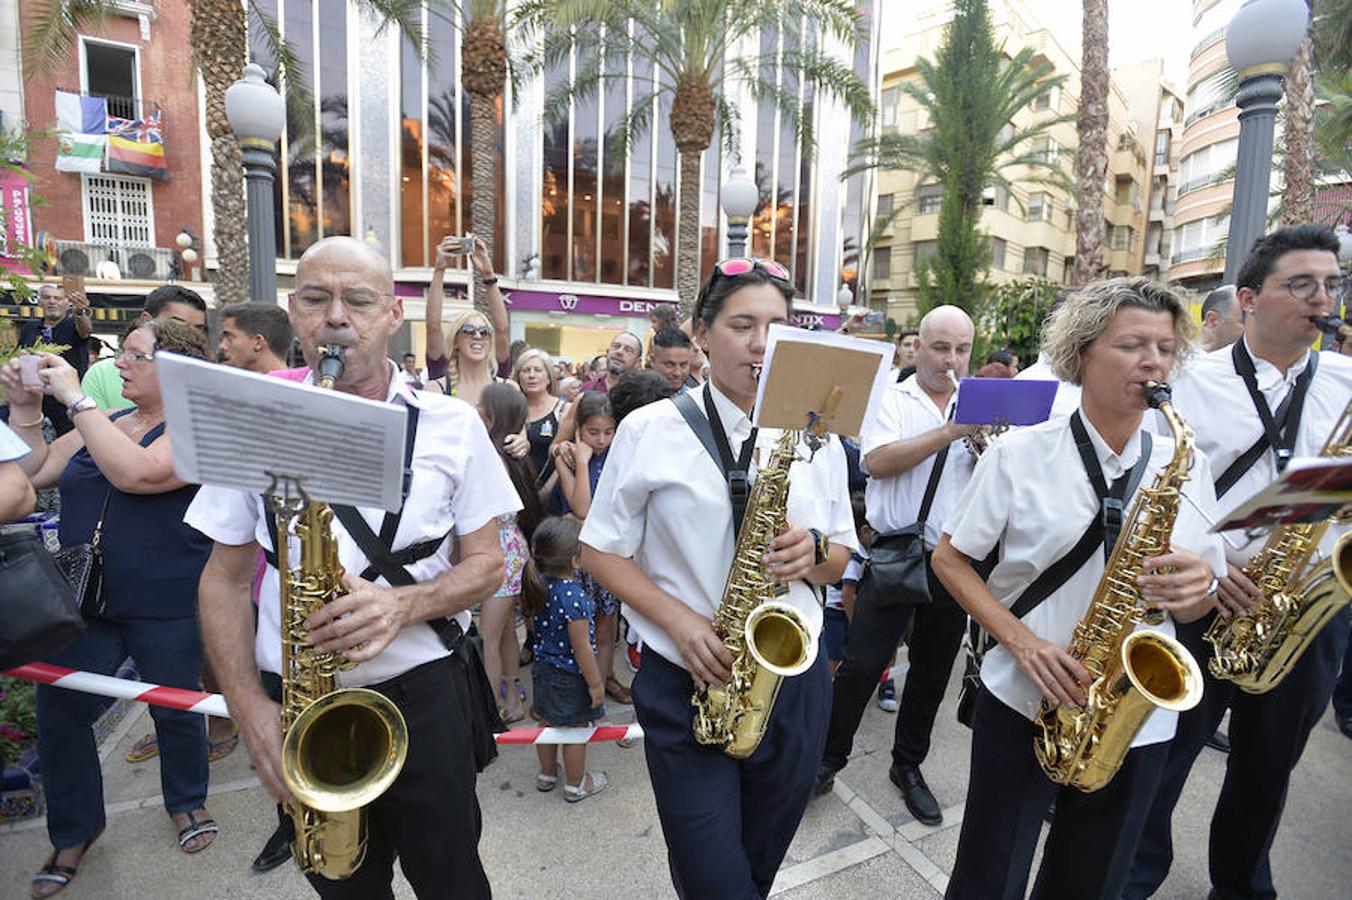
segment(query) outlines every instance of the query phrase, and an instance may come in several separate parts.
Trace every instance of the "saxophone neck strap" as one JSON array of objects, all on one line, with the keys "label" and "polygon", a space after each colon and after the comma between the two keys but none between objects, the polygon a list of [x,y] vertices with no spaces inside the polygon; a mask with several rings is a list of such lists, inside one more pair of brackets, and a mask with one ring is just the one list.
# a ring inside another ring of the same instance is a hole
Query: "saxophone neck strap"
[{"label": "saxophone neck strap", "polygon": [[1278,475],[1284,471],[1292,455],[1302,416],[1304,400],[1318,366],[1319,354],[1310,352],[1306,366],[1274,414],[1270,411],[1266,399],[1257,386],[1255,366],[1241,339],[1232,346],[1232,359],[1235,370],[1243,380],[1262,424],[1262,433],[1256,441],[1216,478],[1215,489],[1217,498],[1224,496],[1267,450],[1272,449]]},{"label": "saxophone neck strap", "polygon": [[1140,482],[1149,463],[1153,447],[1151,432],[1140,430],[1140,450],[1135,464],[1115,480],[1111,486],[1107,485],[1098,457],[1078,408],[1071,416],[1070,425],[1079,455],[1091,485],[1099,499],[1099,513],[1090,525],[1091,530],[1099,526],[1105,561],[1110,555],[1122,527],[1127,499],[1132,496]]},{"label": "saxophone neck strap", "polygon": [[759,429],[753,427],[749,436],[743,444],[738,457],[734,459],[726,433],[713,400],[710,386],[707,381],[703,392],[705,412],[701,413],[690,392],[675,395],[671,398],[687,423],[717,466],[727,482],[733,514],[734,540],[740,531],[750,493],[749,469]]}]

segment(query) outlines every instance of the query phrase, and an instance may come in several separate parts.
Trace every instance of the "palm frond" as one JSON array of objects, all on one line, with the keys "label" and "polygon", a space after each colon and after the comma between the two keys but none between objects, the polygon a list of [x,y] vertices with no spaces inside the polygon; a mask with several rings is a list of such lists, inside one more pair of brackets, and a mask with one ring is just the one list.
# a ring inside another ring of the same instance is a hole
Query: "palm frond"
[{"label": "palm frond", "polygon": [[[252,13],[250,26],[255,40],[265,47],[272,60],[272,71],[267,73],[270,81],[283,92],[288,110],[308,110],[313,108],[313,100],[307,68],[290,43],[283,38],[275,18],[271,17],[256,0],[249,0]],[[288,116],[287,138],[292,142],[303,142],[312,137],[313,117],[306,115]]]},{"label": "palm frond", "polygon": [[50,72],[73,53],[80,33],[98,30],[116,5],[115,0],[48,0],[41,2],[31,2],[32,12],[28,33],[24,41],[24,57],[29,71],[36,73]]}]

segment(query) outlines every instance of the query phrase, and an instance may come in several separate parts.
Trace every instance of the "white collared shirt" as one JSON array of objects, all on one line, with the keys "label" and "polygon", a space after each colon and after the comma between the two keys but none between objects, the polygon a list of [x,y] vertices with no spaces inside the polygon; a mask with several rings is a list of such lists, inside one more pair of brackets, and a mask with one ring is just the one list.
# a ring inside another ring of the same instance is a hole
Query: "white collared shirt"
[{"label": "white collared shirt", "polygon": [[[861,463],[867,472],[866,456],[872,451],[897,441],[914,438],[943,426],[948,421],[958,392],[951,393],[943,409],[939,408],[920,385],[915,374],[900,383],[889,385],[876,415],[865,422],[861,439]],[[879,534],[888,534],[913,525],[917,520],[927,484],[933,469],[936,453],[905,472],[889,477],[869,477],[865,492],[867,516],[870,526]],[[943,523],[972,477],[975,459],[962,439],[952,441],[925,526],[925,545],[931,549],[938,543]]]},{"label": "white collared shirt", "polygon": [[[1231,345],[1191,360],[1172,385],[1174,407],[1197,435],[1197,445],[1211,460],[1214,477],[1218,477],[1263,434],[1263,425],[1241,376],[1235,371]],[[1352,396],[1352,358],[1324,352],[1320,358],[1306,396],[1298,432],[1293,448],[1293,458],[1317,457]],[[1217,503],[1223,517],[1278,478],[1274,454],[1269,448]],[[1252,355],[1256,384],[1274,414],[1309,362],[1309,354],[1284,374],[1267,361]],[[1231,564],[1242,566],[1267,538],[1264,532],[1247,541],[1243,532],[1234,531],[1226,533],[1226,552]],[[1331,526],[1320,545],[1320,557],[1327,555],[1336,539],[1348,526]]]},{"label": "white collared shirt", "polygon": [[[732,513],[726,479],[673,402],[658,401],[638,409],[623,420],[611,445],[580,540],[599,551],[633,559],[657,586],[703,616],[712,618],[723,596],[734,548]],[[791,524],[820,529],[832,543],[858,550],[849,499],[846,462],[840,442],[832,436],[808,463],[806,445],[799,443],[800,459],[791,466],[788,517]],[[678,648],[664,630],[626,604],[622,612],[641,640],[673,664],[684,666]],[[752,429],[746,414],[710,384],[715,407],[727,433],[730,448],[735,457]],[[795,580],[784,598],[803,614],[813,635],[820,632],[822,616],[817,590],[804,580]],[[767,462],[782,431],[762,428],[758,433],[754,464]],[[704,390],[690,392],[703,413]]]},{"label": "white collared shirt", "polygon": [[[420,412],[412,466],[413,479],[392,549],[398,549],[431,539],[472,533],[497,517],[521,509],[520,502],[475,408],[453,397],[411,390],[390,362],[391,376],[387,400],[417,407]],[[272,550],[262,497],[221,487],[203,486],[188,509],[185,521],[218,543],[237,546],[253,542]],[[337,675],[340,686],[357,686],[377,683],[449,654],[432,627],[418,622],[402,629],[378,657]],[[260,670],[279,674],[281,663],[278,572],[268,565],[261,587],[254,654]],[[370,562],[336,517],[332,523],[341,563],[346,572],[359,576]],[[434,554],[405,567],[418,583],[428,581],[451,569],[451,541],[446,540]],[[359,514],[378,535],[385,510],[358,508]],[[300,560],[300,543],[293,535],[288,546],[292,563]],[[470,627],[470,613],[464,610],[456,617],[463,629]],[[382,576],[375,583],[389,584]]]},{"label": "white collared shirt", "polygon": [[1043,353],[1034,364],[1014,375],[1016,380],[1029,380],[1058,381],[1058,386],[1048,421],[1067,418],[1080,406],[1081,386],[1060,380],[1050,365],[1049,358]]},{"label": "white collared shirt", "polygon": [[[999,543],[1000,559],[986,583],[997,600],[1009,608],[1039,575],[1072,549],[1098,511],[1100,502],[1087,477],[1068,420],[1057,420],[1007,433],[982,455],[970,485],[944,527],[954,548],[973,559],[983,559]],[[1064,584],[1021,620],[1037,635],[1057,645],[1069,646],[1074,628],[1086,612],[1106,567],[1103,552],[1095,553]],[[998,644],[983,658],[981,681],[1000,701],[1031,720],[1043,703],[1040,691],[1020,670],[1012,654]],[[1206,533],[1207,523],[1187,501],[1182,501],[1173,531],[1172,545],[1202,554],[1217,573],[1224,562],[1219,539]],[[1133,466],[1141,453],[1140,431],[1131,437],[1121,454],[1113,453],[1086,417],[1085,426],[1108,484]],[[1182,490],[1210,515],[1215,505],[1211,470],[1204,453],[1194,453],[1191,475]],[[1155,710],[1137,734],[1133,747],[1171,739],[1178,713]],[[1157,472],[1172,458],[1175,443],[1166,436],[1154,436],[1151,456],[1140,486],[1150,487]],[[1168,617],[1156,630],[1173,635],[1173,622]]]}]

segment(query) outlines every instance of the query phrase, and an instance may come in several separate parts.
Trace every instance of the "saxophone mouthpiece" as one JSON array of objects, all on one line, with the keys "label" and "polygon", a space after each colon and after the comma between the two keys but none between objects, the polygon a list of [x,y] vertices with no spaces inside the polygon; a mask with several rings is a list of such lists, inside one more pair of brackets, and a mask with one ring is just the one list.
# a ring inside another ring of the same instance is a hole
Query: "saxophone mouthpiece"
[{"label": "saxophone mouthpiece", "polygon": [[1339,317],[1334,315],[1326,316],[1310,316],[1309,319],[1320,331],[1332,336],[1341,341],[1346,341],[1352,337],[1352,326]]},{"label": "saxophone mouthpiece", "polygon": [[342,345],[334,344],[328,344],[321,347],[321,358],[319,363],[317,385],[326,389],[332,389],[344,370],[345,363],[344,356],[345,349]]},{"label": "saxophone mouthpiece", "polygon": [[1157,409],[1171,401],[1171,389],[1167,383],[1148,381],[1143,385],[1143,390],[1147,404],[1152,408]]}]

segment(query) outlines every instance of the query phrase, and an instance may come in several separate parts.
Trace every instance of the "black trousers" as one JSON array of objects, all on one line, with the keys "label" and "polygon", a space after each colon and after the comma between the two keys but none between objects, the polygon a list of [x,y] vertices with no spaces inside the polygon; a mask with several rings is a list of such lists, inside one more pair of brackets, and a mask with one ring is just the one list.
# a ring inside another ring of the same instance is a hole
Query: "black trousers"
[{"label": "black trousers", "polygon": [[1204,675],[1204,698],[1197,707],[1180,715],[1178,728],[1123,897],[1133,900],[1151,896],[1166,879],[1173,859],[1171,817],[1193,765],[1206,740],[1219,725],[1227,708],[1231,711],[1226,775],[1210,825],[1209,868],[1213,888],[1220,898],[1276,898],[1268,857],[1283,811],[1290,775],[1300,758],[1309,735],[1327,707],[1348,641],[1350,612],[1346,609],[1327,624],[1280,685],[1264,695],[1251,695],[1210,676],[1207,665],[1213,649],[1202,637],[1214,616],[1176,628],[1178,636],[1198,660]]},{"label": "black trousers", "polygon": [[1038,727],[982,688],[976,700],[973,720],[971,775],[956,860],[945,897],[951,900],[1022,900],[1045,813],[1055,798],[1056,811],[1031,897],[1049,900],[1117,900],[1120,896],[1152,796],[1162,771],[1169,744],[1163,743],[1129,750],[1115,778],[1098,791],[1087,793],[1051,782],[1043,773],[1032,748]]},{"label": "black trousers", "polygon": [[822,763],[837,772],[846,766],[861,718],[882,674],[907,627],[911,626],[908,670],[896,718],[893,757],[898,765],[920,765],[927,756],[933,726],[967,622],[966,614],[930,570],[928,578],[932,601],[926,604],[896,603],[897,598],[879,598],[863,587],[848,631],[845,656],[835,675],[830,720]]},{"label": "black trousers", "polygon": [[692,733],[692,680],[687,672],[645,647],[641,666],[631,688],[638,721],[644,730],[646,760],[667,847],[672,880],[678,896],[690,900],[755,900],[766,897],[808,803],[821,751],[830,693],[830,677],[824,650],[806,673],[783,681],[763,741],[745,761],[731,758],[718,747],[699,744]]},{"label": "black trousers", "polygon": [[448,657],[419,666],[393,679],[370,686],[394,701],[405,717],[409,734],[409,750],[403,770],[391,788],[366,808],[369,816],[368,845],[364,863],[351,878],[335,882],[316,875],[306,875],[312,887],[323,898],[392,898],[393,863],[397,855],[402,870],[419,898],[490,898],[491,891],[477,851],[481,827],[480,810],[475,793],[476,773],[471,739],[460,691],[451,679],[463,677],[463,668],[454,666]]}]

